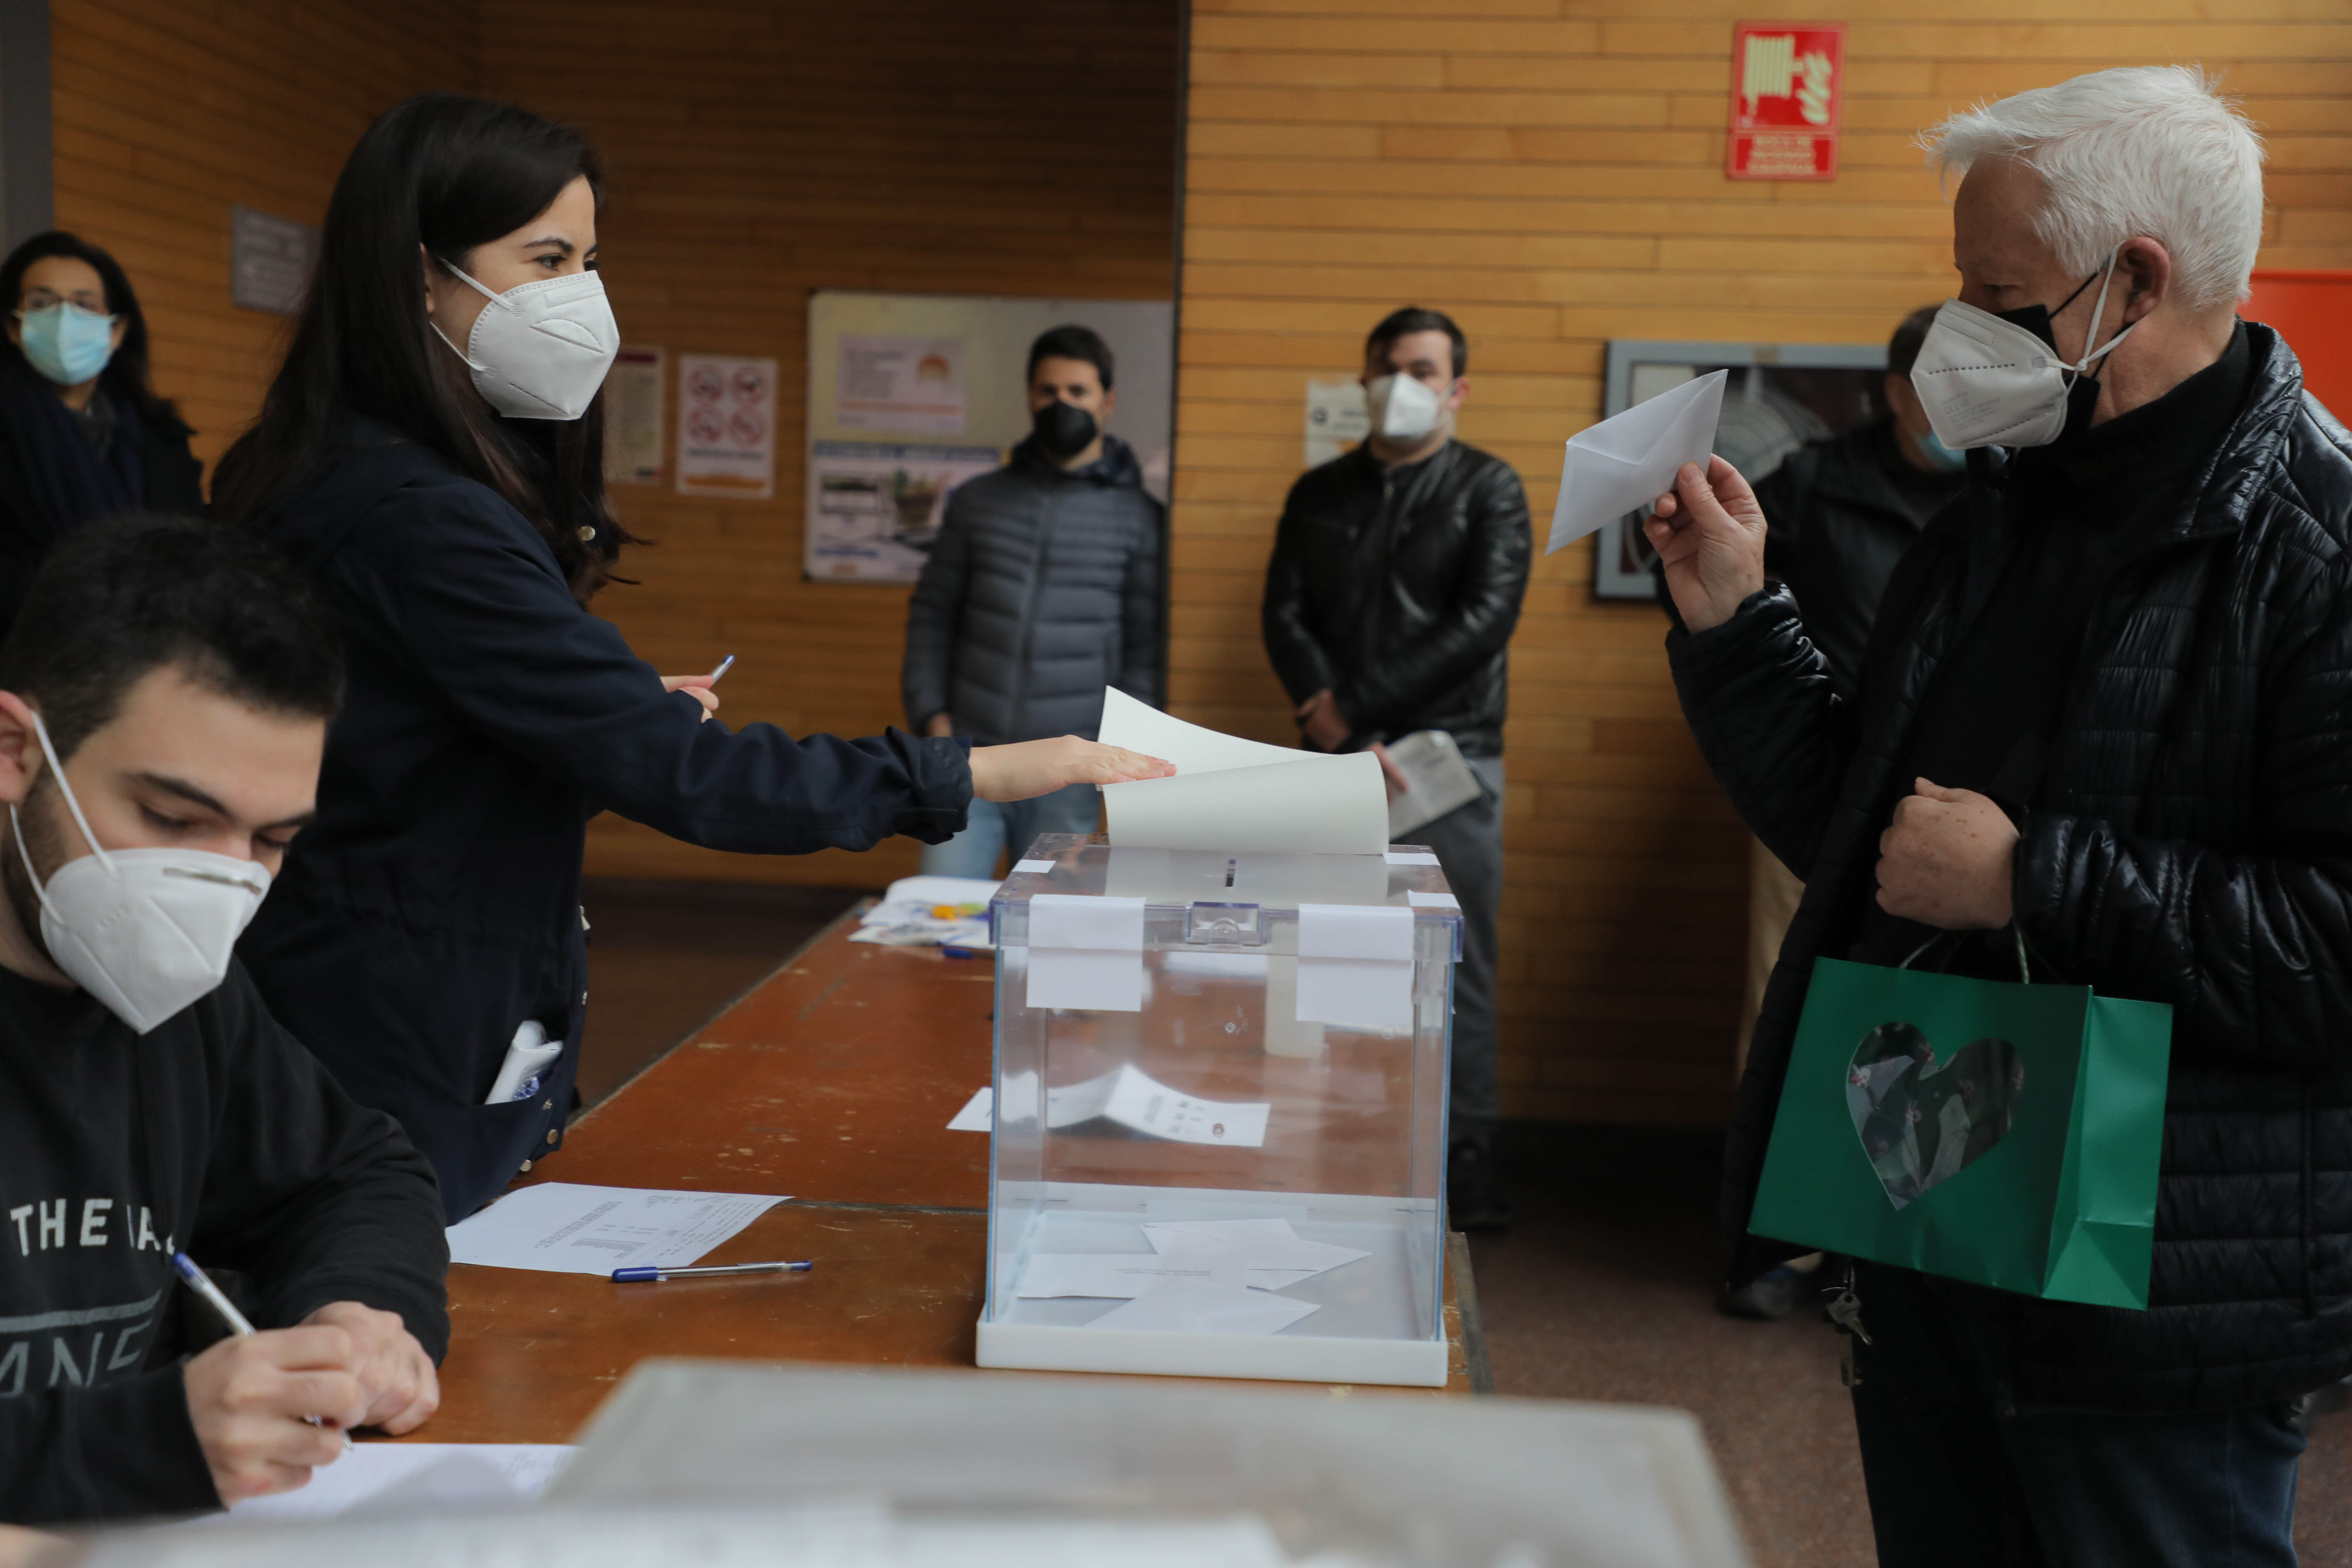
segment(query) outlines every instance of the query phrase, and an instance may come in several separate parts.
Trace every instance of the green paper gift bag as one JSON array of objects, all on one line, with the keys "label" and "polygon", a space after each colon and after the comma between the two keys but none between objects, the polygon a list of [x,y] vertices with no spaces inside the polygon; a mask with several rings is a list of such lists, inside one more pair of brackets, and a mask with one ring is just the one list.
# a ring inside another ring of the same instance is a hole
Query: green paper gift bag
[{"label": "green paper gift bag", "polygon": [[1994,982],[1821,958],[1815,963],[1749,1225],[1753,1234],[2047,1299],[2142,1310],[2147,1304],[2170,1035],[2168,1005],[2097,996],[2088,987]]}]

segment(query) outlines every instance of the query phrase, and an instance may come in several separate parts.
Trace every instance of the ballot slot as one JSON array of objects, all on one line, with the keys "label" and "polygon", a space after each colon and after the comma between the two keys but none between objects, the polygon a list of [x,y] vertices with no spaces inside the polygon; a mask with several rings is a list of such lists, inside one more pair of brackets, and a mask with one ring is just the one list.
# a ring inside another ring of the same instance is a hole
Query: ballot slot
[{"label": "ballot slot", "polygon": [[[1440,1384],[1445,1376],[1442,1308],[1444,1074],[1461,915],[1430,858],[1115,847],[1072,836],[1045,836],[1026,851],[1053,870],[1007,881],[992,906],[998,983],[988,1294],[978,1334],[982,1365]],[[1050,952],[1032,940],[1118,947],[1140,970],[1134,1007],[1032,1005],[1031,969]],[[1332,995],[1329,969],[1363,970],[1337,988],[1348,1005],[1319,1019],[1314,994]],[[1360,1006],[1360,979],[1382,990],[1380,1007]],[[1108,933],[1131,919],[1140,927],[1132,945]],[[1304,985],[1302,965],[1328,972]]]}]

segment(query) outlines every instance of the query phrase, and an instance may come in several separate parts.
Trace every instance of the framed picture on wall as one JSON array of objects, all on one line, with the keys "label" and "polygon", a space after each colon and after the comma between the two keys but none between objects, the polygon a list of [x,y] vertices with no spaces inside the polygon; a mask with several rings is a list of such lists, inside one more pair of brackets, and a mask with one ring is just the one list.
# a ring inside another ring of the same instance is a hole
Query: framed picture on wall
[{"label": "framed picture on wall", "polygon": [[[1714,448],[1753,481],[1769,473],[1800,447],[1865,423],[1884,411],[1885,344],[1844,344],[1611,340],[1607,351],[1604,417],[1614,415],[1688,381],[1718,369],[1730,369]],[[1595,533],[1594,595],[1601,599],[1653,600],[1655,555],[1639,531],[1640,514],[1629,514]]]}]

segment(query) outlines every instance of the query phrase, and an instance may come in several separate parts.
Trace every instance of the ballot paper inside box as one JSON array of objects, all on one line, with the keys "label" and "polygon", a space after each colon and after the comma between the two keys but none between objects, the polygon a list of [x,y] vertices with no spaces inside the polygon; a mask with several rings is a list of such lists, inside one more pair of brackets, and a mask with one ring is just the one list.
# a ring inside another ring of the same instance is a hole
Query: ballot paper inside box
[{"label": "ballot paper inside box", "polygon": [[988,1366],[1443,1385],[1447,1361],[1442,1318],[1445,1100],[1454,968],[1460,953],[1461,915],[1433,855],[1409,846],[1365,855],[1134,847],[1050,835],[1033,844],[991,904],[997,964],[990,1276],[977,1359]]}]

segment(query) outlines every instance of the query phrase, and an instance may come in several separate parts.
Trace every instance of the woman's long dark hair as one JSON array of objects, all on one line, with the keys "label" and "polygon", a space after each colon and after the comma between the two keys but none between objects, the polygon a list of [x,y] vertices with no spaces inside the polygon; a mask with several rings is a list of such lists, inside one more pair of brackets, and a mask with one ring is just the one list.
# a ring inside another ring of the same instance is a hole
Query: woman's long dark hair
[{"label": "woman's long dark hair", "polygon": [[[34,263],[51,258],[70,258],[89,264],[101,279],[108,312],[122,318],[124,336],[101,374],[101,387],[132,406],[146,424],[165,431],[187,430],[173,404],[156,395],[151,386],[148,333],[142,311],[127,275],[109,252],[67,231],[54,230],[30,237],[9,253],[0,268],[0,308],[15,310],[21,301],[25,276]],[[7,360],[23,361],[22,349],[0,334],[0,349]]]},{"label": "woman's long dark hair", "polygon": [[625,534],[606,501],[603,471],[603,394],[577,421],[505,421],[472,392],[466,367],[433,332],[425,307],[424,257],[465,268],[476,247],[513,232],[547,209],[572,180],[584,175],[602,198],[602,168],[582,135],[509,105],[447,94],[421,94],[392,108],[367,130],[350,156],[331,197],[315,277],[286,356],[256,423],[219,461],[213,492],[215,511],[247,523],[293,491],[330,452],[341,415],[352,410],[382,419],[438,454],[457,471],[495,489],[534,523],[583,602],[609,579]]}]

